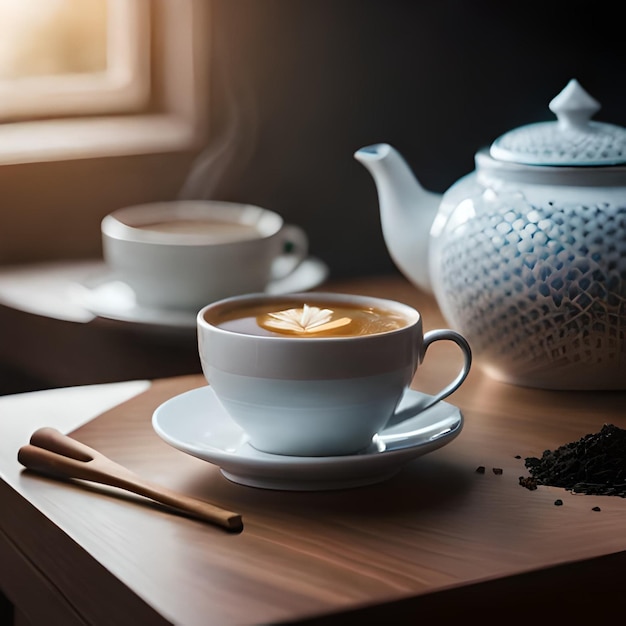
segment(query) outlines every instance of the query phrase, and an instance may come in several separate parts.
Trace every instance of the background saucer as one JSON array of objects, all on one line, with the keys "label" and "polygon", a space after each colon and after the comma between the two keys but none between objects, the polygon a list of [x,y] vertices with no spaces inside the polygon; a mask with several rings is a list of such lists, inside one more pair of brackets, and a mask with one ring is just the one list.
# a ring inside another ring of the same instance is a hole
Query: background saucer
[{"label": "background saucer", "polygon": [[[187,328],[195,328],[197,310],[169,310],[144,307],[137,304],[132,288],[108,271],[75,283],[71,287],[70,294],[73,300],[95,315],[117,321]],[[274,281],[268,285],[265,292],[273,294],[284,294],[297,291],[307,291],[323,283],[329,275],[328,267],[320,260],[314,257],[309,257],[303,261],[293,273],[283,279]]]},{"label": "background saucer", "polygon": [[[347,488],[377,483],[393,476],[410,460],[440,448],[454,439],[463,429],[463,416],[458,408],[446,402],[441,402],[399,425],[382,431],[369,448],[359,454],[329,457],[302,457],[270,454],[259,451],[248,444],[245,432],[226,414],[210,386],[205,386],[175,396],[158,407],[152,416],[152,424],[156,433],[170,445],[186,453],[219,466],[225,477],[239,484],[267,489],[308,491]],[[424,400],[430,397],[410,389],[405,395],[399,409]]]}]

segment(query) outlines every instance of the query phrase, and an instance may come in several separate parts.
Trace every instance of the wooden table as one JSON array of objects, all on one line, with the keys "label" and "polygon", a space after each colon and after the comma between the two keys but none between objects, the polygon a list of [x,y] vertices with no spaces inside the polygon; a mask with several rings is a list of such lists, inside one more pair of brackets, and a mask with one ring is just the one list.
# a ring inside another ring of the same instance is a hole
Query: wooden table
[{"label": "wooden table", "polygon": [[[626,566],[626,502],[620,497],[575,495],[551,486],[531,491],[519,485],[519,477],[528,474],[523,460],[600,430],[606,422],[626,429],[626,392],[562,392],[519,388],[492,381],[476,365],[465,384],[450,399],[465,415],[464,431],[447,446],[409,462],[397,476],[375,486],[327,492],[283,492],[251,488],[226,481],[217,467],[169,447],[151,430],[151,412],[168,397],[205,384],[200,374],[43,391],[0,397],[0,587],[15,606],[19,624],[144,624],[217,625],[286,623],[315,624],[374,623],[378,624],[453,623],[469,619],[478,624],[597,623],[599,619],[623,619],[623,573]],[[122,497],[111,489],[62,483],[24,472],[15,455],[36,427],[56,426],[152,480],[242,513],[245,526],[242,534],[229,534],[221,529],[175,515],[131,495]],[[426,330],[445,325],[433,301],[396,276],[330,283],[326,289],[369,293],[401,300],[422,309]],[[452,345],[434,345],[412,386],[431,393],[447,379],[460,358]]]}]

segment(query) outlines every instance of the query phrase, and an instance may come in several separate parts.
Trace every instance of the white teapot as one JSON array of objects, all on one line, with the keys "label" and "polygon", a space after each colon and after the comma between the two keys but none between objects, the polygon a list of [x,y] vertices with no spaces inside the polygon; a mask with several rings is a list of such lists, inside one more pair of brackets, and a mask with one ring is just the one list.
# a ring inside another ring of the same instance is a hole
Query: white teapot
[{"label": "white teapot", "polygon": [[478,364],[494,378],[514,384],[551,389],[626,389],[626,128],[589,120],[601,106],[573,79],[549,104],[558,121],[531,124],[512,130],[475,155],[476,169],[456,182],[442,196],[423,189],[400,154],[387,143],[361,148],[354,156],[371,172],[377,187],[384,240],[392,258],[402,273],[418,287],[433,293],[447,322],[469,340]]}]

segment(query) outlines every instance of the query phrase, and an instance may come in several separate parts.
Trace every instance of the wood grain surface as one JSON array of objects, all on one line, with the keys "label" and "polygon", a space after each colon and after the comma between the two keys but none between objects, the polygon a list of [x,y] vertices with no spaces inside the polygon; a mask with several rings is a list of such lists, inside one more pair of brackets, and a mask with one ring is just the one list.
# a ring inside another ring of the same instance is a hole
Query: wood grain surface
[{"label": "wood grain surface", "polygon": [[[542,486],[533,492],[519,485],[519,477],[527,474],[523,460],[597,431],[607,422],[626,428],[626,392],[559,392],[509,386],[489,379],[476,364],[465,384],[448,400],[461,409],[466,422],[462,433],[447,446],[408,463],[398,475],[379,485],[327,492],[285,492],[251,488],[229,482],[215,466],[170,447],[151,428],[151,414],[164,400],[207,383],[200,374],[155,380],[148,390],[105,412],[72,433],[74,437],[148,479],[243,514],[244,532],[234,536],[193,520],[176,517],[153,503],[102,488],[58,484],[31,475],[48,497],[38,507],[49,521],[30,516],[30,523],[65,549],[67,577],[58,576],[53,585],[82,619],[96,623],[164,623],[202,625],[293,623],[347,624],[367,619],[412,624],[427,618],[450,624],[480,610],[480,623],[514,623],[552,616],[575,624],[585,613],[595,618],[620,615],[621,575],[624,565],[626,502],[619,497],[574,495],[562,489]],[[327,284],[327,290],[367,293],[404,301],[423,311],[425,330],[446,326],[432,299],[395,276]],[[453,375],[461,358],[453,345],[433,345],[412,386],[433,393]],[[39,557],[44,571],[53,565]]]},{"label": "wood grain surface", "polygon": [[[161,584],[175,588],[179,623],[202,623],[208,610],[216,624],[291,621],[378,604],[579,561],[622,550],[626,544],[622,529],[626,513],[626,504],[621,498],[578,496],[547,486],[531,492],[519,485],[518,478],[527,474],[522,460],[599,430],[605,422],[626,428],[625,393],[565,393],[512,387],[488,379],[476,366],[465,385],[449,399],[462,409],[466,422],[463,433],[448,446],[408,464],[398,476],[382,484],[358,489],[314,493],[280,492],[250,488],[228,482],[215,467],[171,448],[156,437],[149,422],[153,410],[168,397],[206,383],[201,375],[157,381],[150,390],[79,429],[74,435],[143,475],[174,488],[243,513],[246,528],[240,537],[226,537],[191,523],[163,519],[164,526],[177,528],[158,539],[158,561],[176,564]],[[333,284],[331,289],[391,297],[412,304],[422,311],[426,330],[446,326],[433,302],[403,281],[384,278]],[[452,376],[461,358],[453,345],[433,346],[412,386],[432,393]],[[137,541],[141,541],[141,529],[132,528]],[[487,469],[483,475],[475,471],[480,465]],[[553,504],[560,497],[563,507]]]}]

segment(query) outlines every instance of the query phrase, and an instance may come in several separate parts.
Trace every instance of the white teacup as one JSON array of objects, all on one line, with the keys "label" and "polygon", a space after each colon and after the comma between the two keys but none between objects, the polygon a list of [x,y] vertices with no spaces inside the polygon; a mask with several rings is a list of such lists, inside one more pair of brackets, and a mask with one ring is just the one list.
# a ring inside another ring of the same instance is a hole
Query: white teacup
[{"label": "white teacup", "polygon": [[[443,329],[423,333],[421,316],[414,308],[398,302],[365,296],[311,292],[281,296],[253,294],[221,300],[202,308],[197,316],[199,354],[205,377],[228,414],[247,433],[251,445],[262,451],[277,454],[303,456],[328,456],[352,454],[369,446],[374,436],[389,422],[397,423],[415,415],[450,395],[463,383],[471,368],[471,352],[467,341],[455,331]],[[428,347],[437,340],[451,340],[459,346],[464,356],[464,363],[455,379],[435,395],[398,414],[396,408],[410,385]]]},{"label": "white teacup", "polygon": [[264,291],[272,281],[285,278],[307,257],[309,239],[300,227],[286,223],[278,213],[255,206],[229,202],[185,200],[137,205],[117,210],[105,217],[101,224],[104,259],[114,275],[133,289],[138,304],[155,308],[197,310],[208,302],[239,294]]}]

